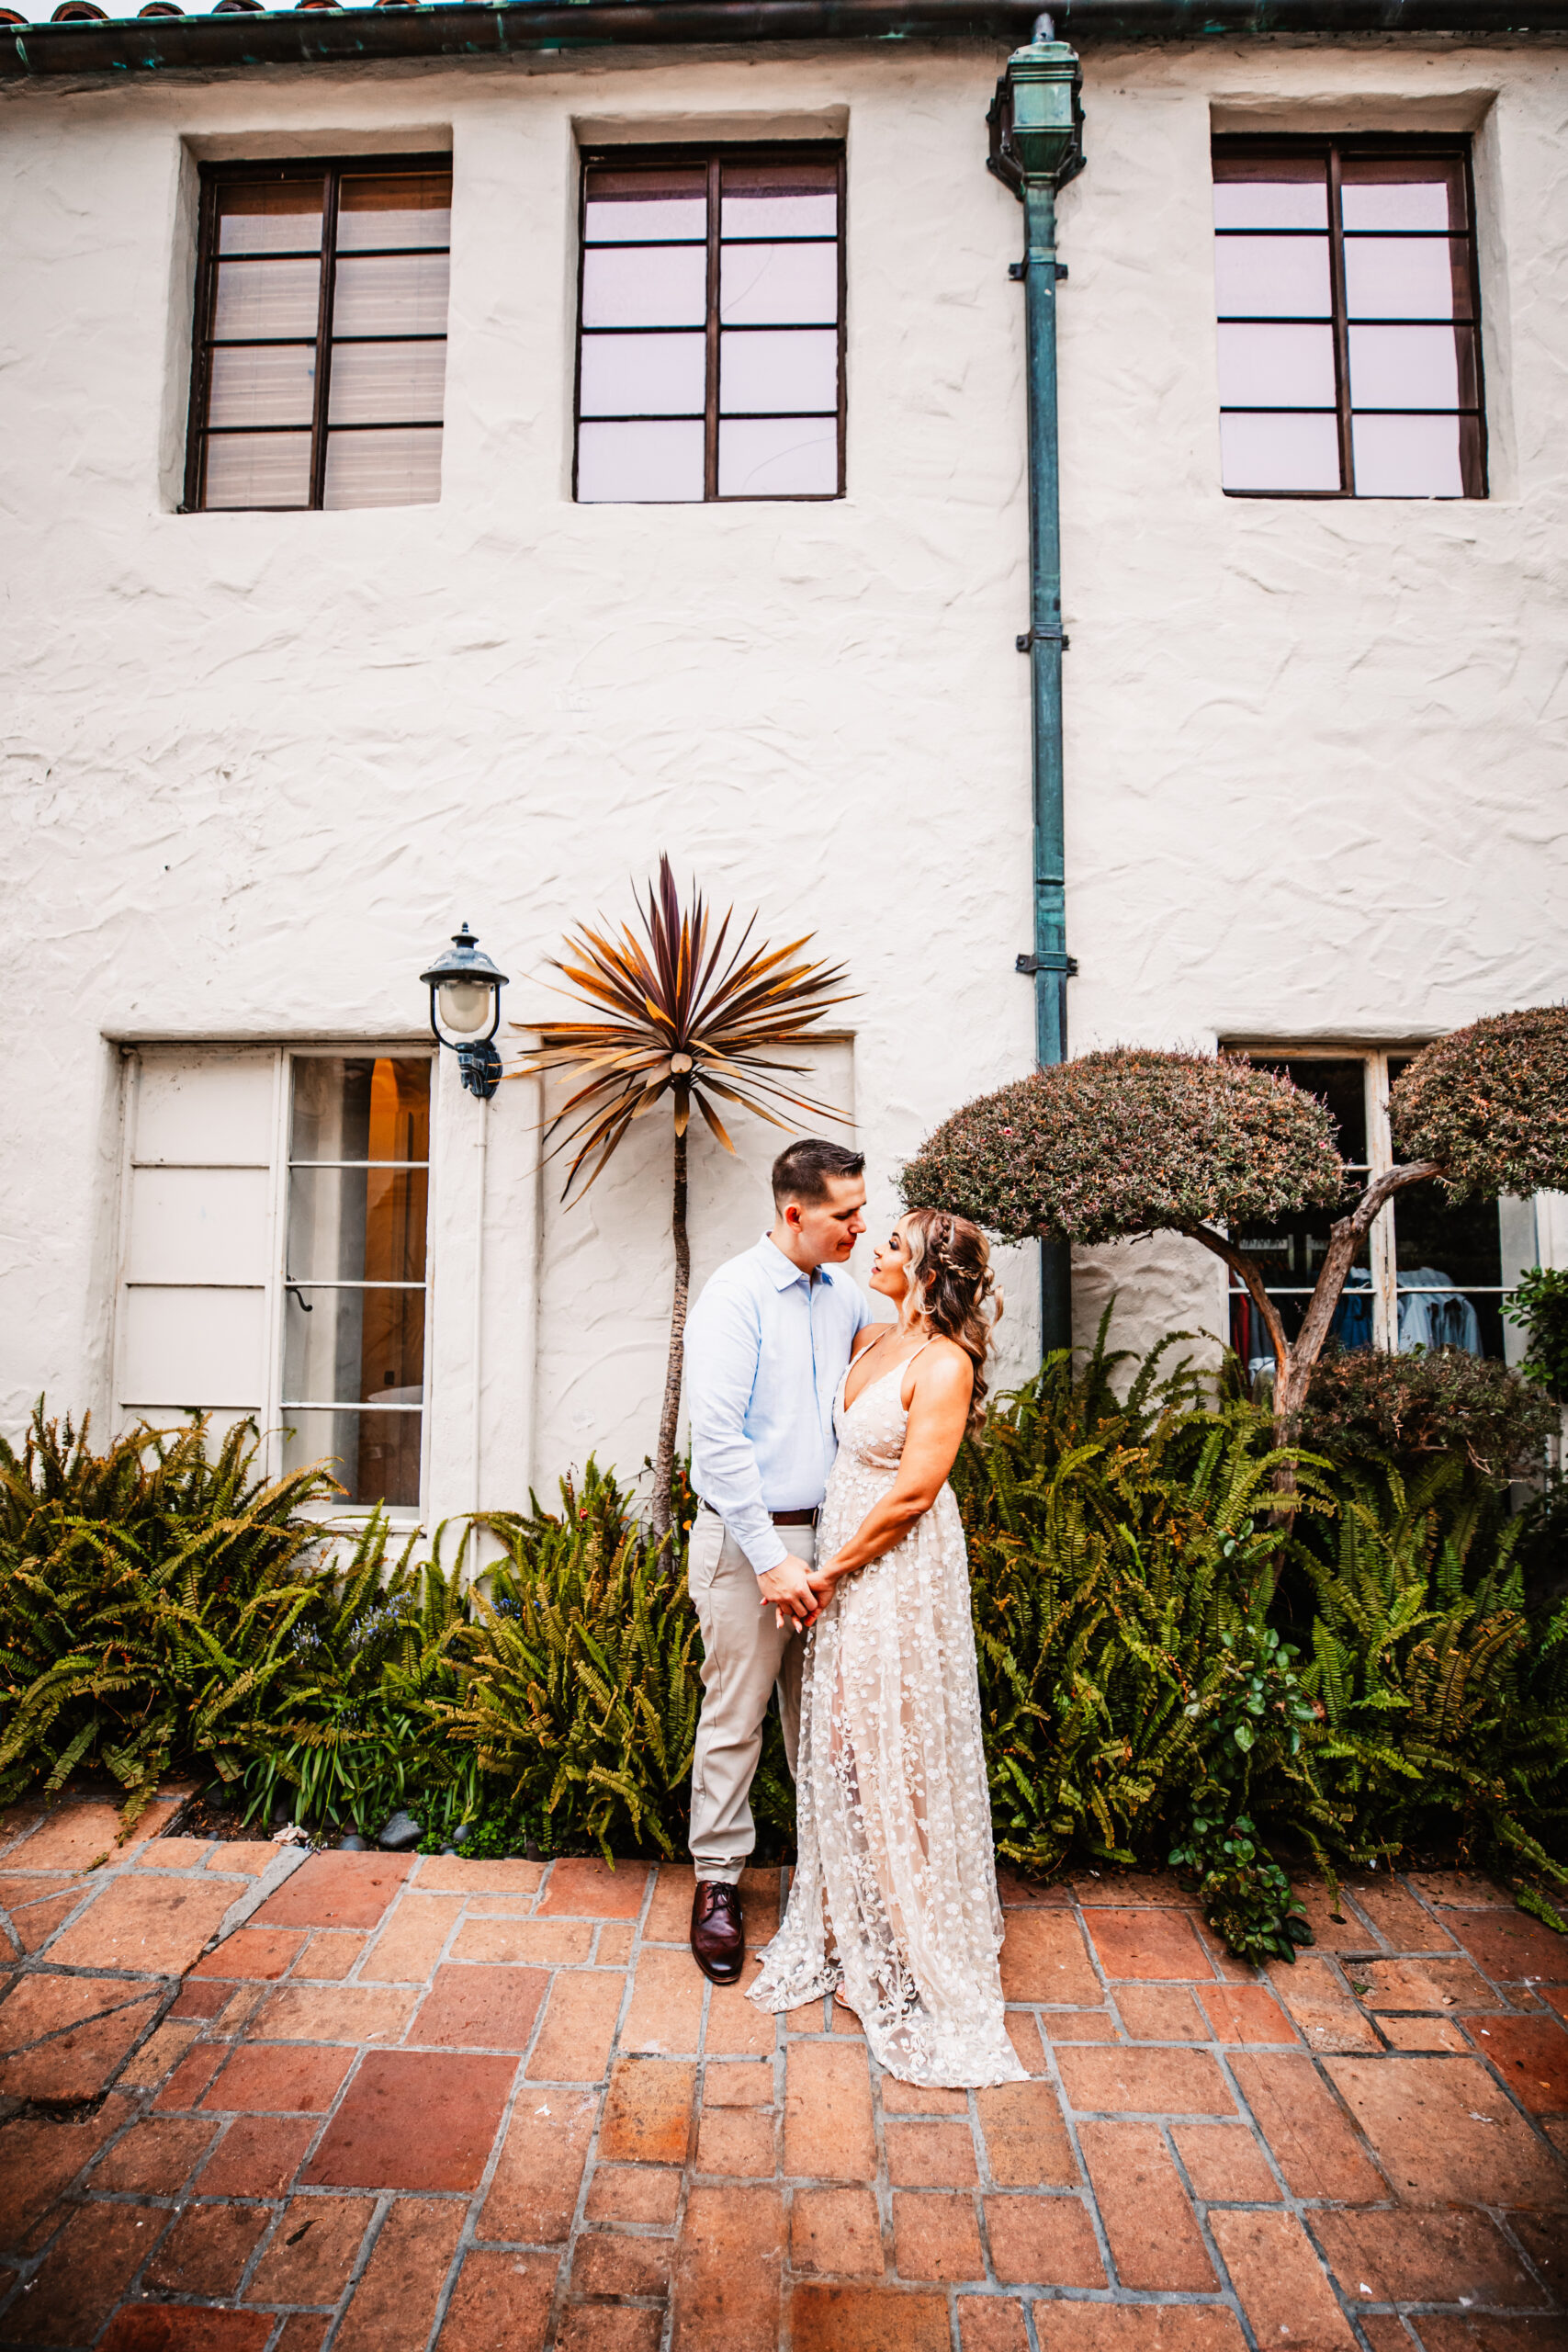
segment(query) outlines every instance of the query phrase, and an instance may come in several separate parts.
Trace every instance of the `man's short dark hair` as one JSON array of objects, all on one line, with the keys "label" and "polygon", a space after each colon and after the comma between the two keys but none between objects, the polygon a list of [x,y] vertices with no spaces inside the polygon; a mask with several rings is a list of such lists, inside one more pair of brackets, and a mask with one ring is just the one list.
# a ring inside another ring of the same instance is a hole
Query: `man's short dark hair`
[{"label": "man's short dark hair", "polygon": [[788,1201],[818,1204],[827,1200],[829,1182],[858,1177],[863,1173],[864,1155],[823,1138],[807,1137],[793,1143],[778,1155],[773,1165],[772,1181],[775,1206],[782,1207]]}]

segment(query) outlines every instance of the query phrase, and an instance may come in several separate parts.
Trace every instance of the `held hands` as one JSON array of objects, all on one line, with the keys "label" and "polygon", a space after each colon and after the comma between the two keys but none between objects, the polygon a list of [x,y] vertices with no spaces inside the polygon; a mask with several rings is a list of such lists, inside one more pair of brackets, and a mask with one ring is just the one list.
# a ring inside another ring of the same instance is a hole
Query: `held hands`
[{"label": "held hands", "polygon": [[761,1606],[774,1606],[776,1625],[805,1633],[820,1612],[821,1603],[806,1564],[795,1555],[788,1555],[775,1566],[757,1577]]}]

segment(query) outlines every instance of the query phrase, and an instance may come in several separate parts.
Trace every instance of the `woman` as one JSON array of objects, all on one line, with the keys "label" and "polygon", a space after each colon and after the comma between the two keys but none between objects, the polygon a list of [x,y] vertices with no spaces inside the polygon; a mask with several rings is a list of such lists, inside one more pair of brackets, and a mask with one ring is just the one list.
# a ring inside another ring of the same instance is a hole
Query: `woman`
[{"label": "woman", "polygon": [[896,1304],[898,1320],[862,1330],[834,1405],[840,1448],[821,1511],[816,1586],[824,1604],[808,1638],[796,1782],[798,1860],[786,1915],[749,1996],[770,2012],[790,2009],[831,1989],[860,2018],[878,2064],[908,2083],[966,2088],[1025,2077],[1006,2031],[998,1961],[1003,1927],[997,1891],[964,1544],[956,1502],[946,1481],[965,1430],[978,1419],[996,1304],[985,1237],[966,1220],[923,1209],[904,1216],[874,1259],[871,1285]]}]

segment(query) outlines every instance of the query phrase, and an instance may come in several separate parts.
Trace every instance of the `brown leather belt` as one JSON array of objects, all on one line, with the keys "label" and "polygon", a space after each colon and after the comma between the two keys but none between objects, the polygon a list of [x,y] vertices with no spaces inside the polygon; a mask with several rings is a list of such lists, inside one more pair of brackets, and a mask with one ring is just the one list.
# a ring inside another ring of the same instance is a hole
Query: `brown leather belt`
[{"label": "brown leather belt", "polygon": [[816,1524],[818,1513],[816,1508],[781,1511],[773,1511],[770,1515],[773,1523],[778,1526],[805,1526]]}]

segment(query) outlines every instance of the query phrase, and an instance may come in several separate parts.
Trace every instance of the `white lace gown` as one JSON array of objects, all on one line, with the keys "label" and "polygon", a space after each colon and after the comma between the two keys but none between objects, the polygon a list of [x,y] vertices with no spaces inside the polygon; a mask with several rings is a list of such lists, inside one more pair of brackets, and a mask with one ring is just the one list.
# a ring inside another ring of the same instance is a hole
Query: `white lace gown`
[{"label": "white lace gown", "polygon": [[[955,1498],[947,1486],[902,1543],[839,1585],[807,1639],[796,1790],[798,1860],[785,1917],[748,1996],[766,2011],[786,2011],[840,1985],[881,2066],[903,2081],[967,2088],[1026,2078],[1006,2031],[998,1963],[1003,1925],[997,1888],[964,1541]],[[908,1359],[844,1406],[841,1382],[834,1410],[840,1447],[820,1517],[818,1558],[827,1560],[895,1484],[908,1422],[900,1390]]]}]

